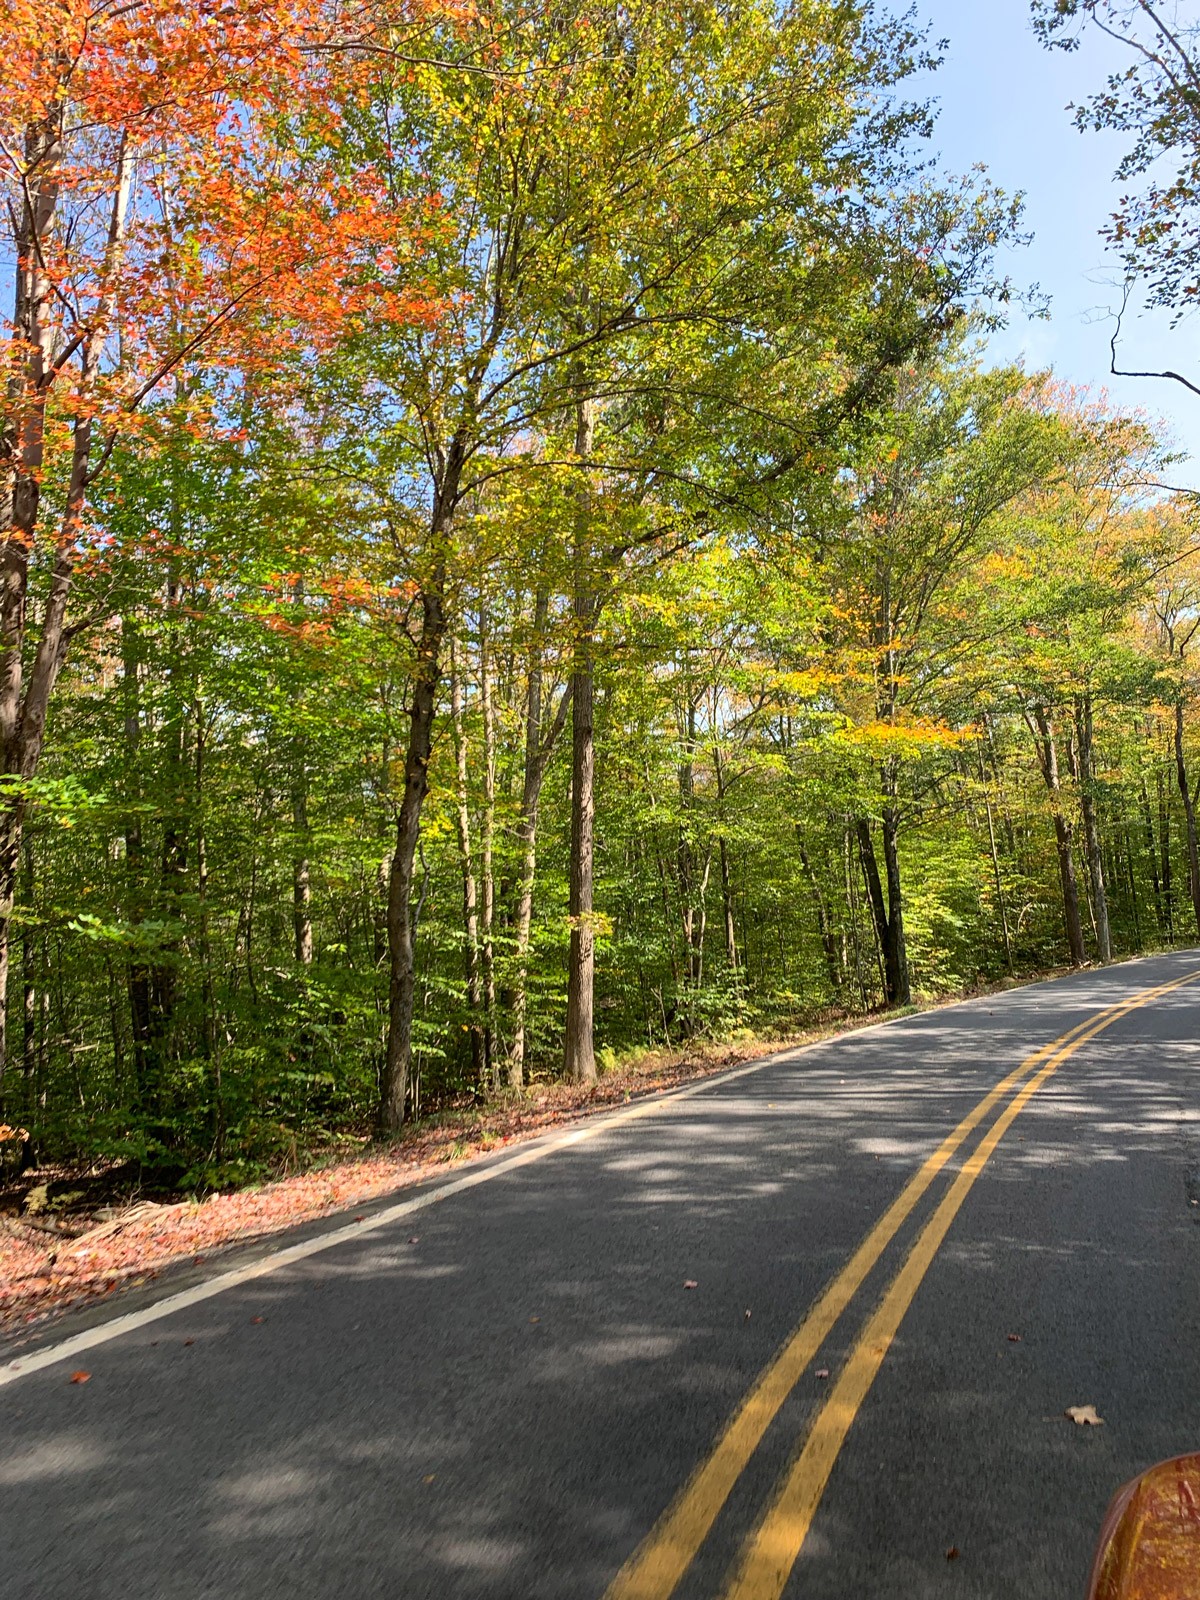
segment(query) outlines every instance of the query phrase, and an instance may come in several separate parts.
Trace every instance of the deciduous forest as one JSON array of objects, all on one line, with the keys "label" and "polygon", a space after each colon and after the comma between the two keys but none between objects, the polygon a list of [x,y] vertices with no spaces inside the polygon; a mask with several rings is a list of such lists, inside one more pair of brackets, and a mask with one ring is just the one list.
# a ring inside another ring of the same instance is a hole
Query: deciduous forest
[{"label": "deciduous forest", "polygon": [[[63,0],[5,0],[0,165],[5,204],[0,607],[0,1122],[8,1171],[46,1159],[122,1164],[198,1192],[250,1182],[340,1135],[394,1137],[408,1121],[562,1078],[587,1083],[643,1048],[782,1031],[806,1019],[864,1014],[1199,938],[1200,926],[1200,529],[1186,464],[1160,424],[1042,371],[992,361],[986,335],[1033,303],[997,260],[1022,234],[1020,199],[937,164],[923,82],[938,52],[917,21],[858,0]],[[1195,101],[1146,6],[1083,1],[1038,9],[1051,48],[1098,23],[1155,42],[1079,119],[1128,133],[1131,201],[1112,226],[1112,246],[1180,313],[1194,300]],[[1177,158],[1180,177],[1138,187]]]}]

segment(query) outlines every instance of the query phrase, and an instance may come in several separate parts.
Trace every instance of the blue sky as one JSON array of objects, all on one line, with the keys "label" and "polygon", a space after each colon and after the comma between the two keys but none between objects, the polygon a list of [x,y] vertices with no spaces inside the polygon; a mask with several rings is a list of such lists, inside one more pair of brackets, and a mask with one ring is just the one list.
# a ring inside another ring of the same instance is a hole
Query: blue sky
[{"label": "blue sky", "polygon": [[[1108,69],[1127,63],[1124,54],[1097,36],[1074,54],[1046,50],[1032,35],[1027,0],[918,0],[917,10],[931,22],[933,37],[949,39],[945,64],[928,85],[942,105],[934,140],[947,171],[961,172],[980,161],[1007,192],[1026,192],[1026,226],[1035,236],[1029,248],[1007,254],[1002,265],[1018,283],[1037,282],[1052,300],[1049,321],[1029,321],[1016,307],[1009,328],[992,339],[995,357],[1008,360],[1023,354],[1029,367],[1051,366],[1065,379],[1107,390],[1116,403],[1163,418],[1171,437],[1193,458],[1175,469],[1177,482],[1200,482],[1200,398],[1167,380],[1122,380],[1108,376],[1111,323],[1104,313],[1119,302],[1119,269],[1098,235],[1117,197],[1111,174],[1127,143],[1120,135],[1076,131],[1066,105],[1100,86]],[[1126,319],[1119,366],[1157,369],[1170,366],[1200,381],[1200,355],[1189,323],[1172,333],[1167,315],[1155,311]]]}]

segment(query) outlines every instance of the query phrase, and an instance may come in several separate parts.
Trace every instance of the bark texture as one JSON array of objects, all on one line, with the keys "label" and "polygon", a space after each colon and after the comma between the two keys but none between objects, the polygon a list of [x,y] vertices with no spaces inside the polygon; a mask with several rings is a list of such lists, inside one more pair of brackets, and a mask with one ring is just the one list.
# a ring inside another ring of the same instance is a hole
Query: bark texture
[{"label": "bark texture", "polygon": [[[595,766],[594,731],[594,634],[598,611],[590,533],[590,510],[586,485],[582,485],[578,497],[573,564],[572,747],[571,845],[569,888],[570,932],[564,1066],[567,1077],[576,1082],[593,1082],[597,1075],[594,1047],[594,988],[595,964],[594,878]],[[588,400],[578,403],[575,458],[583,464],[591,456],[594,433],[594,404]]]},{"label": "bark texture", "polygon": [[1081,810],[1084,826],[1084,839],[1091,891],[1091,900],[1099,959],[1106,964],[1112,960],[1112,949],[1108,903],[1096,801],[1096,785],[1094,759],[1094,723],[1091,696],[1086,694],[1077,699],[1075,713]]},{"label": "bark texture", "polygon": [[1176,699],[1174,729],[1174,752],[1177,781],[1183,805],[1189,873],[1189,888],[1198,930],[1200,933],[1200,848],[1198,844],[1195,808],[1196,798],[1190,787],[1184,744],[1184,710],[1182,696]]},{"label": "bark texture", "polygon": [[415,995],[415,918],[412,900],[422,811],[427,792],[442,650],[448,623],[446,599],[449,536],[466,457],[465,443],[455,440],[439,478],[430,529],[431,563],[420,594],[421,620],[413,678],[403,791],[395,822],[395,842],[389,869],[387,908],[388,977],[388,1019],[376,1126],[383,1137],[397,1133],[403,1125],[408,1097]]},{"label": "bark texture", "polygon": [[1055,730],[1047,708],[1038,703],[1027,712],[1027,721],[1033,736],[1040,769],[1050,797],[1063,901],[1064,923],[1071,963],[1076,966],[1084,965],[1087,959],[1083,931],[1074,854],[1074,824],[1065,810]]},{"label": "bark texture", "polygon": [[886,1002],[891,1007],[911,1004],[911,987],[903,918],[902,895],[898,856],[898,816],[890,807],[883,813],[882,834],[887,891],[881,879],[869,819],[861,818],[856,821],[856,834],[867,893],[881,959]]},{"label": "bark texture", "polygon": [[548,589],[541,585],[535,595],[533,632],[528,664],[522,796],[516,829],[520,858],[515,927],[516,964],[511,997],[511,1033],[506,1070],[510,1087],[520,1088],[524,1080],[528,1001],[528,972],[537,853],[538,814],[544,779],[554,748],[564,728],[573,697],[570,682],[559,696],[557,707],[545,726],[543,722],[544,679],[543,656],[549,601]]}]

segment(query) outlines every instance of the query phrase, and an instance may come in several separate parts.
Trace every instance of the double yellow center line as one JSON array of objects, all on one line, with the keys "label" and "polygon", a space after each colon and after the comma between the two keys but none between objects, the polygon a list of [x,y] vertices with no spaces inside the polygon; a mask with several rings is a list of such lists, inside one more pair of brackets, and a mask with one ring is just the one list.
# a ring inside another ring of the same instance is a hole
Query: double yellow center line
[{"label": "double yellow center line", "polygon": [[1025,1058],[974,1107],[912,1177],[746,1395],[710,1453],[606,1591],[604,1600],[668,1600],[697,1554],[736,1483],[780,1409],[873,1268],[935,1180],[983,1120],[1018,1084],[1022,1084],[978,1143],[918,1235],[900,1269],[869,1320],[762,1517],[746,1541],[722,1600],[779,1600],[802,1547],[840,1449],[912,1301],[965,1198],[1011,1124],[1057,1068],[1089,1040],[1132,1011],[1200,977],[1198,971],[1138,993],[1094,1015]]}]

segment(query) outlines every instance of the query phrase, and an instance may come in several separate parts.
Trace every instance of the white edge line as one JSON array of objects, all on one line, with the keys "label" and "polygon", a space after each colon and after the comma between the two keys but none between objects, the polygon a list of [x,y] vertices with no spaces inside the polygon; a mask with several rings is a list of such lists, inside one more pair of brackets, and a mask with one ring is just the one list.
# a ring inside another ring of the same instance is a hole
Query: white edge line
[{"label": "white edge line", "polygon": [[[559,1135],[542,1139],[525,1150],[365,1218],[273,1252],[259,1260],[221,1274],[134,1311],[108,1320],[54,1345],[11,1360],[0,1371],[0,1387],[70,1359],[233,1288],[368,1234],[461,1192],[656,1111],[773,1065],[788,1061],[839,1040],[910,1022],[932,1013],[924,1012],[888,1019],[767,1056],[617,1112],[595,1117]],[[1000,996],[978,996],[936,1010],[970,1006]]]},{"label": "white edge line", "polygon": [[763,1058],[607,1116],[599,1116],[560,1134],[540,1141],[523,1151],[364,1218],[275,1251],[261,1259],[213,1277],[132,1312],[108,1320],[58,1343],[13,1359],[0,1370],[0,1386],[72,1358],[235,1287],[368,1234],[463,1191],[662,1108],[829,1042],[825,1040]]}]

